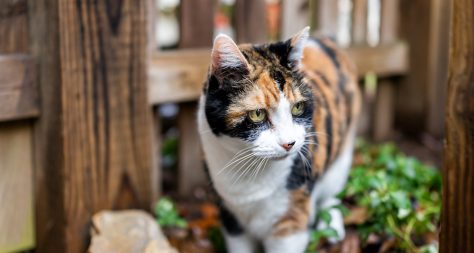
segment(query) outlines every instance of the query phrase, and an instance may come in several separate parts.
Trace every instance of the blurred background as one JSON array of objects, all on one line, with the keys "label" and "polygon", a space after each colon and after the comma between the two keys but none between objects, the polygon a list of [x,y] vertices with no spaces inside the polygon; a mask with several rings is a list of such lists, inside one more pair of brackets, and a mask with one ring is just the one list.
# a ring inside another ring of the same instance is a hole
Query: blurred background
[{"label": "blurred background", "polygon": [[137,208],[148,210],[159,197],[165,195],[187,203],[207,201],[212,195],[207,178],[196,125],[196,106],[206,74],[213,37],[223,32],[239,43],[258,43],[286,39],[309,24],[312,34],[330,36],[345,49],[357,64],[360,84],[364,97],[364,108],[359,130],[360,137],[375,143],[390,141],[406,154],[417,157],[426,164],[441,167],[444,132],[451,0],[164,0],[116,1],[0,0],[0,252],[84,252],[90,240],[91,216],[99,210]]},{"label": "blurred background", "polygon": [[[212,0],[186,3],[175,0],[158,0],[156,4],[155,40],[158,50],[174,60],[175,68],[162,60],[163,64],[177,72],[166,77],[172,79],[179,75],[185,85],[179,86],[175,82],[165,85],[161,81],[163,69],[156,69],[156,92],[163,95],[155,100],[160,103],[157,112],[162,121],[164,184],[164,192],[180,187],[175,176],[177,171],[184,170],[188,163],[180,159],[180,155],[190,157],[187,148],[196,150],[197,137],[194,127],[189,128],[194,116],[195,100],[199,93],[209,51],[213,38],[219,33],[227,34],[240,43],[259,43],[287,39],[305,26],[310,25],[313,35],[331,36],[341,47],[346,48],[358,66],[361,86],[365,97],[364,113],[359,129],[359,134],[375,141],[395,141],[405,152],[418,156],[436,165],[440,166],[444,123],[445,92],[447,77],[450,2],[443,1],[365,0],[312,0],[282,1],[274,0],[258,1]],[[189,171],[195,172],[196,163],[189,162]],[[194,152],[195,158],[188,158],[195,161],[201,153]],[[198,178],[205,175],[197,176],[193,172],[193,177]],[[156,59],[160,62],[158,53]],[[152,65],[152,79],[154,69]]]}]

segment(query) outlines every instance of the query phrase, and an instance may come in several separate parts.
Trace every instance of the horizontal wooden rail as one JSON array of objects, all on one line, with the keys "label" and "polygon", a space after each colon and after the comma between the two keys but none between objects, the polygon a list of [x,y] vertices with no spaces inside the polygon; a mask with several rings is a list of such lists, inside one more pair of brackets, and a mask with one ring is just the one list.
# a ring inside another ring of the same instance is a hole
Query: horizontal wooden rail
[{"label": "horizontal wooden rail", "polygon": [[[148,71],[149,77],[149,103],[156,104],[170,102],[182,102],[196,100],[201,92],[203,82],[206,75],[210,57],[210,51],[207,49],[199,49],[195,50],[182,50],[166,52],[162,52],[153,54]],[[362,76],[368,72],[372,72],[380,77],[384,77],[405,74],[408,69],[408,63],[407,59],[408,49],[406,44],[400,42],[376,47],[354,47],[347,49],[348,53],[355,62],[358,68],[359,75]]]},{"label": "horizontal wooden rail", "polygon": [[0,55],[0,122],[14,120],[36,117],[39,115],[39,102],[37,86],[36,87],[33,59],[29,56],[21,54],[9,54],[5,55]]}]

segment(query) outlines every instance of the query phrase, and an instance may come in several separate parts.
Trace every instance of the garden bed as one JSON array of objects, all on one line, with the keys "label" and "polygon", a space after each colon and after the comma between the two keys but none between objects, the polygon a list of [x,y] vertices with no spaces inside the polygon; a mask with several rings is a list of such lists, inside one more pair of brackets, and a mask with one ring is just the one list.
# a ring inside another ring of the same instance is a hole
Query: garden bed
[{"label": "garden bed", "polygon": [[[339,196],[344,204],[336,207],[344,212],[347,235],[344,240],[336,244],[329,244],[327,238],[336,236],[336,232],[332,228],[311,232],[311,240],[307,252],[347,253],[360,252],[368,253],[375,252],[438,252],[437,231],[440,213],[441,197],[441,178],[438,170],[402,153],[392,144],[371,145],[359,140],[349,181],[345,189]],[[155,213],[157,220],[162,227],[171,244],[181,252],[191,253],[196,252],[225,252],[225,245],[221,234],[217,207],[210,201],[191,202],[183,201],[177,201],[175,205],[169,198],[163,198],[156,204]],[[326,210],[320,210],[317,218],[329,223],[331,219]]]}]

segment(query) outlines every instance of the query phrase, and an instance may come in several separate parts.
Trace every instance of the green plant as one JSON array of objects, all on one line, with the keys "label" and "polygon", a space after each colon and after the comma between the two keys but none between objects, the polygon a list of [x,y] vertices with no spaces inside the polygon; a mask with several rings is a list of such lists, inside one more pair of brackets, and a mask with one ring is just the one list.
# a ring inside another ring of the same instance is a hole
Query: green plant
[{"label": "green plant", "polygon": [[317,248],[323,238],[324,239],[337,238],[338,236],[337,231],[329,225],[332,219],[328,209],[327,209],[318,210],[317,218],[316,221],[320,220],[324,222],[327,226],[326,228],[322,229],[315,230],[311,230],[310,235],[310,241],[307,247],[306,252],[307,253],[313,253],[317,252]]},{"label": "green plant", "polygon": [[165,227],[174,227],[185,228],[187,227],[187,223],[184,219],[180,217],[176,208],[172,201],[169,198],[163,197],[155,204],[154,211],[155,214],[158,222],[160,226]]},{"label": "green plant", "polygon": [[368,216],[365,222],[357,226],[358,231],[363,240],[367,239],[370,234],[393,237],[397,238],[397,247],[402,250],[410,252],[433,252],[433,245],[416,245],[413,241],[426,233],[435,233],[440,214],[441,195],[441,178],[439,172],[435,169],[425,165],[415,158],[408,157],[397,150],[393,144],[386,144],[378,146],[369,145],[364,142],[359,142],[357,146],[358,155],[345,189],[340,195],[346,204],[366,208]]}]

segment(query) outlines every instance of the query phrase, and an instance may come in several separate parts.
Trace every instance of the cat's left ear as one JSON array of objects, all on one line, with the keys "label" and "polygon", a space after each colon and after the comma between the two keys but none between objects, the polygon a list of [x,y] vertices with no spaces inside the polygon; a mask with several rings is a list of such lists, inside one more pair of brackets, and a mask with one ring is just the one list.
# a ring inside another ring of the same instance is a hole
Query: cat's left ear
[{"label": "cat's left ear", "polygon": [[290,51],[288,55],[288,59],[292,64],[294,66],[299,66],[303,58],[303,54],[304,48],[309,37],[309,33],[310,27],[308,26],[304,28],[299,32],[286,41],[286,42],[290,47]]},{"label": "cat's left ear", "polygon": [[244,56],[238,47],[232,39],[226,35],[220,34],[215,39],[213,44],[213,48],[211,54],[211,72],[215,74],[220,72],[225,69],[248,69],[248,64]]}]

